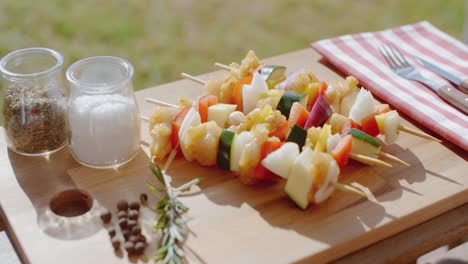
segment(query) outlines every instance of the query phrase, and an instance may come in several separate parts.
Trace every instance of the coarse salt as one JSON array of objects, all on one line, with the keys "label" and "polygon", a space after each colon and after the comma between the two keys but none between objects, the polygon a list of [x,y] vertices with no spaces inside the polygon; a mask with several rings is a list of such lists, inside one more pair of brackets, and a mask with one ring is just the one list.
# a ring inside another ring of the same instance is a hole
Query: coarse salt
[{"label": "coarse salt", "polygon": [[132,99],[118,94],[98,94],[96,95],[82,95],[75,98],[70,104],[68,113],[69,125],[69,144],[76,159],[90,166],[103,167],[117,165],[130,159],[136,154],[139,148],[140,123],[137,105]]}]

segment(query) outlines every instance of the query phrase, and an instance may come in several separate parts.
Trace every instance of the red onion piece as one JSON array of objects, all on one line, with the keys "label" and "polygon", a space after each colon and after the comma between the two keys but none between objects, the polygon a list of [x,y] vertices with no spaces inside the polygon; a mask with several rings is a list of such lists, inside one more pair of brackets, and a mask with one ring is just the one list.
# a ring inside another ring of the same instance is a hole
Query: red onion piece
[{"label": "red onion piece", "polygon": [[332,114],[333,112],[331,108],[327,102],[326,103],[325,97],[321,94],[313,106],[310,113],[305,125],[304,128],[307,129],[314,126],[315,127],[321,127],[328,119]]}]

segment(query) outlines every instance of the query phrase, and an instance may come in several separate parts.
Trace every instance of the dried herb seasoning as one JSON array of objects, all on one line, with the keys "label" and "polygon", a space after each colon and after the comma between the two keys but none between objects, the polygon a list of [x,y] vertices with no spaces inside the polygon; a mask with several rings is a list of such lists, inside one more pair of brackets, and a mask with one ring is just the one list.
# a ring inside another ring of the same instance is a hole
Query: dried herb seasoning
[{"label": "dried herb seasoning", "polygon": [[17,152],[29,154],[36,154],[54,150],[60,147],[65,143],[66,135],[66,114],[65,99],[61,93],[53,92],[44,85],[12,84],[5,88],[4,94],[3,115],[3,122],[10,144]]}]

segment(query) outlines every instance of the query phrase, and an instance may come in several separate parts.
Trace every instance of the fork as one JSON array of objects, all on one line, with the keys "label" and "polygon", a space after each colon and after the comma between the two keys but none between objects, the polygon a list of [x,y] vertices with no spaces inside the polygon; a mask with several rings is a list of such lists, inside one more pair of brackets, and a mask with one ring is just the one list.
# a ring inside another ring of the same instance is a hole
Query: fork
[{"label": "fork", "polygon": [[412,65],[408,62],[403,54],[396,47],[384,45],[379,48],[380,53],[382,54],[390,68],[399,76],[403,78],[419,82],[425,85],[433,90],[442,98],[456,107],[465,114],[468,114],[468,97],[467,95],[448,85],[440,85],[425,77],[419,72],[417,68]]}]

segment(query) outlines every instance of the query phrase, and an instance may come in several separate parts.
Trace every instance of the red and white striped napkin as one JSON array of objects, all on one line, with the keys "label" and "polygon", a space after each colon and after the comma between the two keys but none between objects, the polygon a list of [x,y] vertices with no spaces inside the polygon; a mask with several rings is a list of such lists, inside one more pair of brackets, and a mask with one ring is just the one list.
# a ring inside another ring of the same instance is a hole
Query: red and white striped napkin
[{"label": "red and white striped napkin", "polygon": [[379,98],[390,103],[394,107],[433,131],[464,149],[468,151],[468,116],[459,111],[447,103],[429,88],[417,82],[404,79],[395,74],[388,66],[377,48],[384,44],[396,46],[407,58],[410,63],[417,66],[422,74],[441,83],[449,83],[445,79],[424,68],[412,55],[418,56],[447,70],[458,76],[468,76],[468,47],[454,38],[441,31],[428,22],[424,21],[419,23],[381,31],[353,34],[315,42],[310,45],[324,56],[331,63],[346,74],[355,76],[363,87],[368,89]]}]

